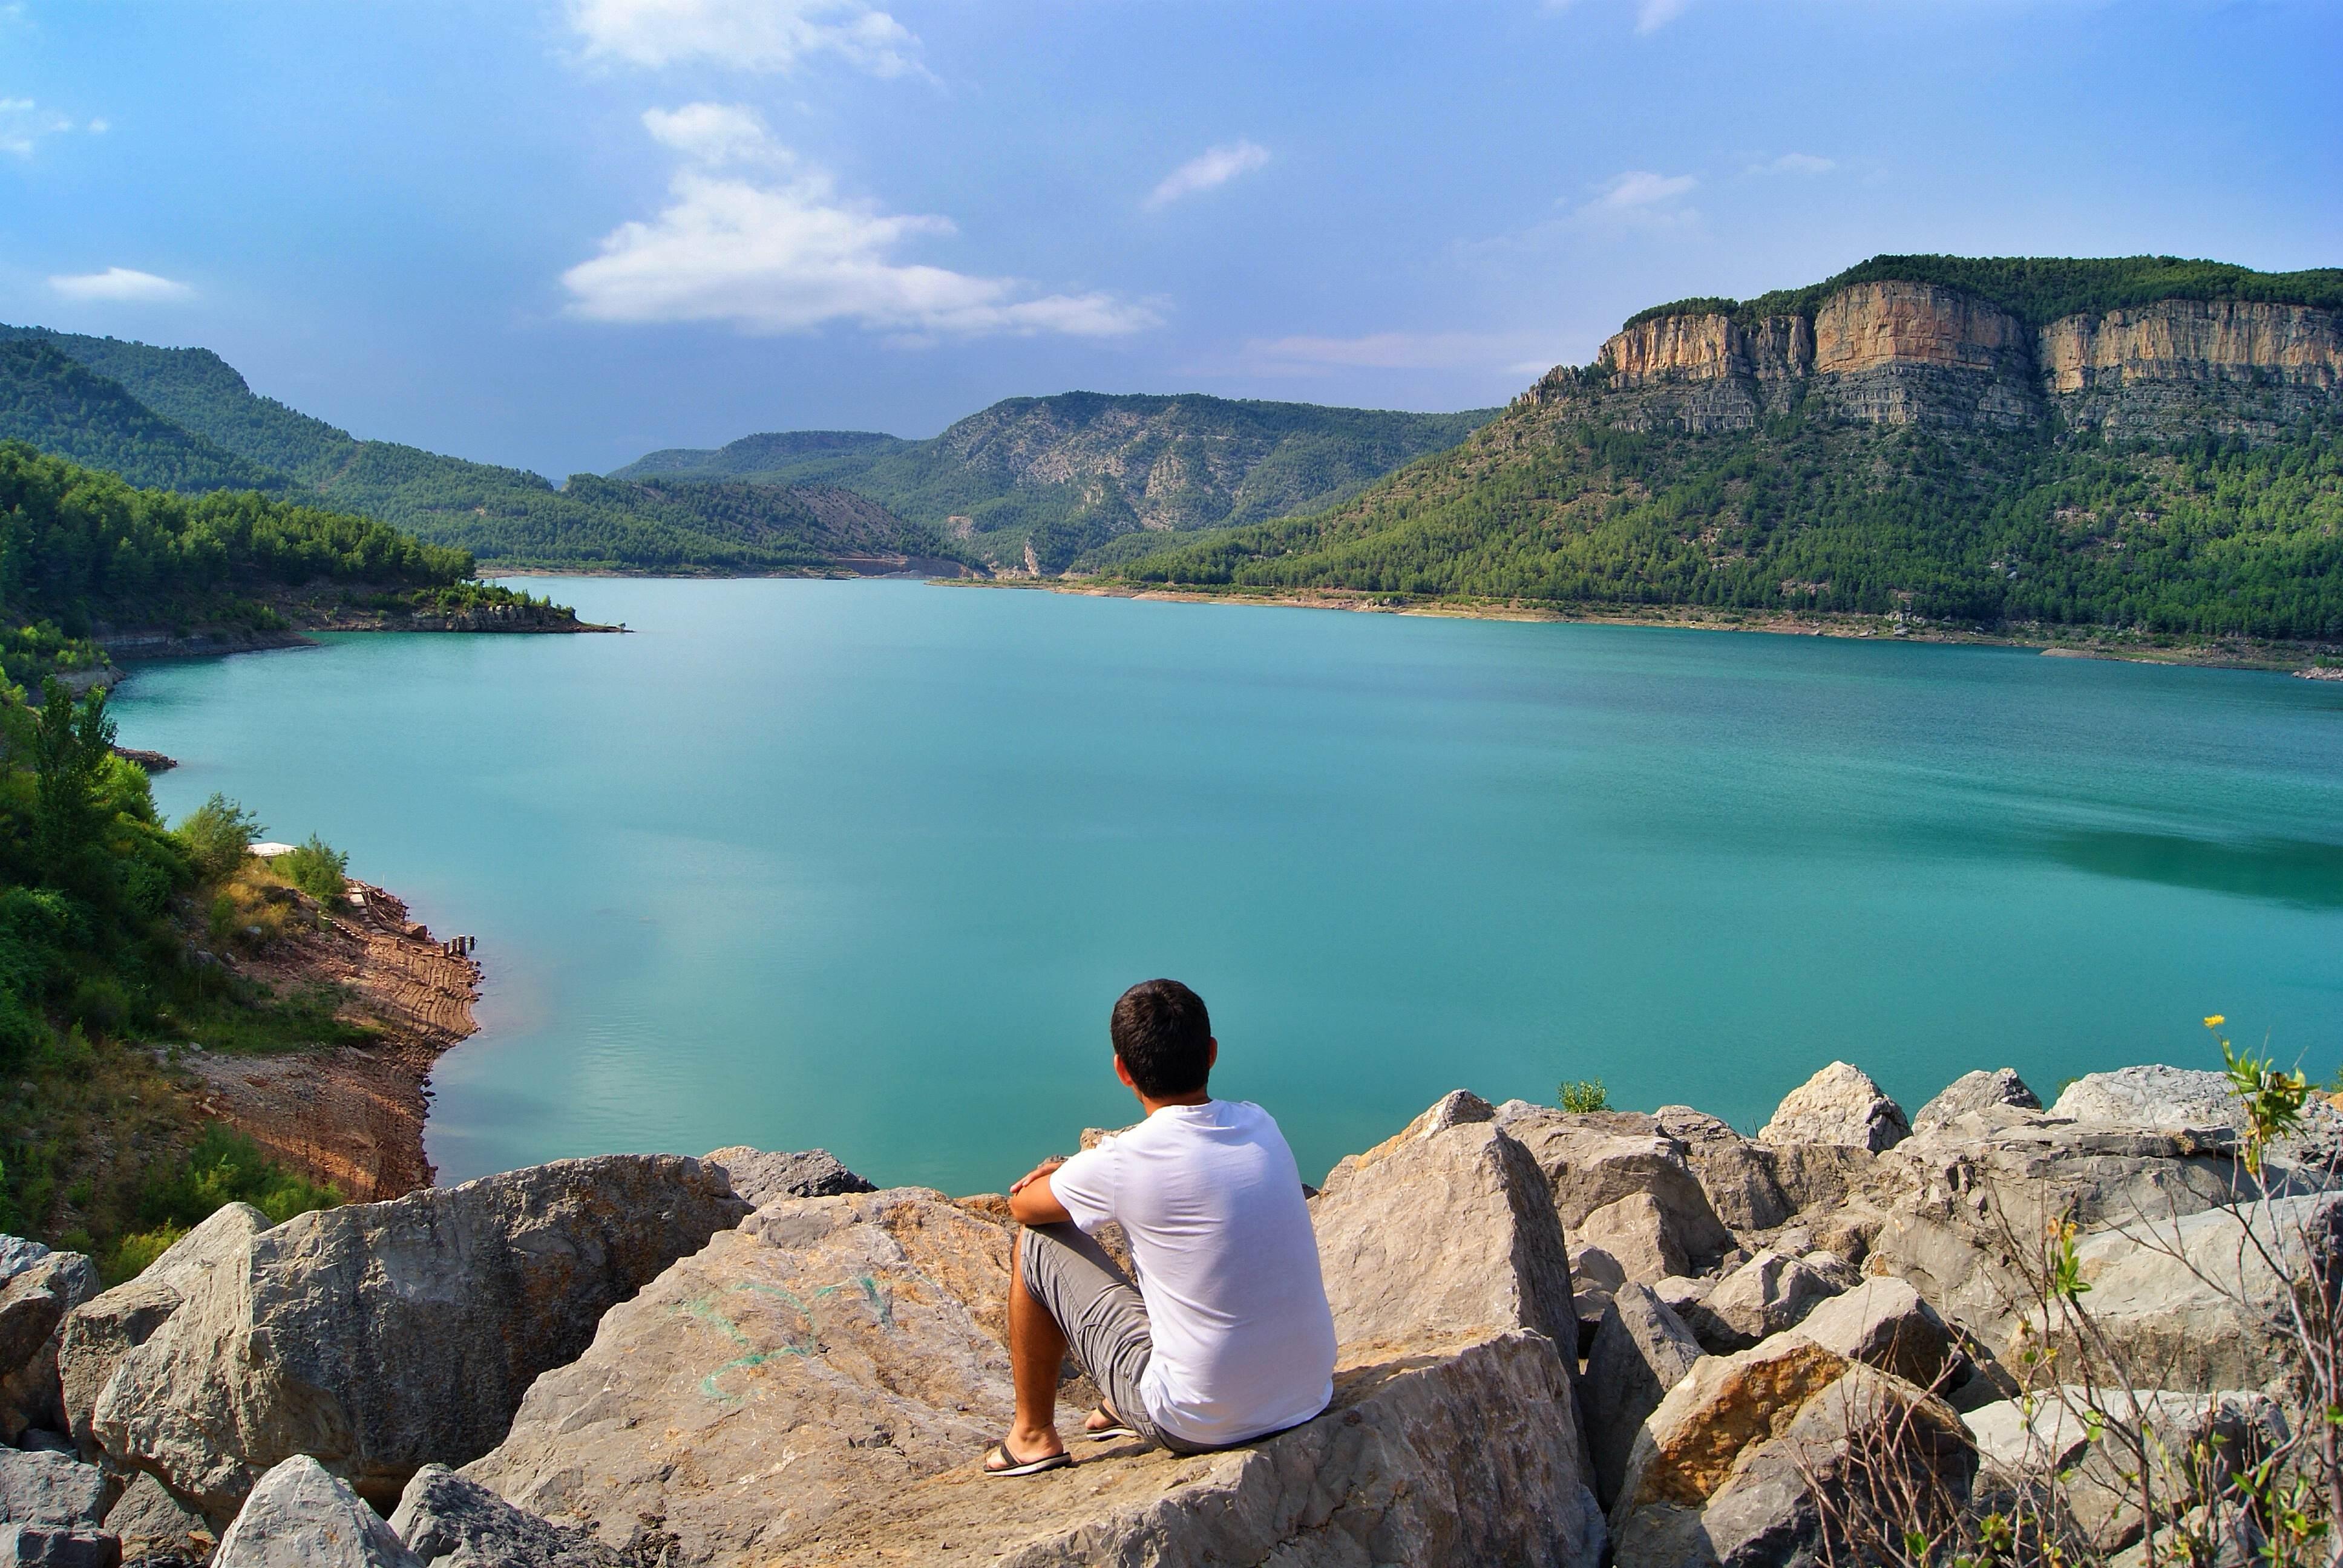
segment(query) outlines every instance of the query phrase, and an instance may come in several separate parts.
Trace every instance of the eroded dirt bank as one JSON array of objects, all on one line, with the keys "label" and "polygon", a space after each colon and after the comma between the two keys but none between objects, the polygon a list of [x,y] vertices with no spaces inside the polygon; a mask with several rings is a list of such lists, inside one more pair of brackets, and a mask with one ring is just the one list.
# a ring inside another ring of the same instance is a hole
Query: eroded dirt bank
[{"label": "eroded dirt bank", "polygon": [[317,985],[343,989],[346,997],[337,1017],[374,1032],[370,1041],[273,1056],[190,1052],[185,1064],[197,1075],[199,1109],[249,1135],[277,1161],[315,1181],[330,1182],[352,1201],[386,1201],[430,1184],[434,1173],[422,1145],[429,1071],[439,1054],[476,1031],[472,1010],[483,972],[476,960],[457,954],[409,915],[404,902],[379,888],[352,880],[348,898],[320,930],[289,934],[243,970],[287,994]]}]

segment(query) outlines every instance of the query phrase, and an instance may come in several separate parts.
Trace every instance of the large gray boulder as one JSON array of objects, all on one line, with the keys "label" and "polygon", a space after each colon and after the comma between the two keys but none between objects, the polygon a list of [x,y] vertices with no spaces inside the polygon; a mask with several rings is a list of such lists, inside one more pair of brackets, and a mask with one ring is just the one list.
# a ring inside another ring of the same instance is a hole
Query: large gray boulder
[{"label": "large gray boulder", "polygon": [[1101,1563],[1189,1568],[1273,1563],[1279,1568],[1361,1568],[1367,1563],[1519,1564],[1525,1568],[1598,1568],[1604,1545],[1604,1525],[1575,1455],[1554,1446],[1552,1409],[1569,1393],[1568,1372],[1545,1335],[1517,1332],[1473,1343],[1421,1342],[1403,1356],[1383,1352],[1338,1371],[1334,1407],[1306,1425],[1236,1450],[1187,1459],[1127,1445],[1084,1457],[1075,1468],[1013,1485],[984,1478],[972,1461],[891,1493],[878,1493],[759,1559],[775,1568],[872,1568],[904,1563],[995,1563],[1001,1568],[1066,1568]]},{"label": "large gray boulder", "polygon": [[104,1530],[118,1538],[125,1562],[157,1564],[198,1564],[207,1562],[218,1542],[218,1531],[199,1513],[176,1499],[153,1475],[142,1473],[134,1476],[105,1517]]},{"label": "large gray boulder", "polygon": [[1849,1291],[1815,1305],[1797,1325],[1799,1332],[1849,1360],[1889,1372],[1923,1389],[1936,1390],[1960,1363],[1952,1332],[1934,1309],[1905,1281],[1880,1276],[1865,1281]]},{"label": "large gray boulder", "polygon": [[342,1480],[327,1473],[315,1459],[304,1454],[290,1457],[267,1471],[251,1489],[239,1513],[222,1537],[212,1568],[421,1568],[388,1527]]},{"label": "large gray boulder", "polygon": [[1745,1450],[1782,1435],[1806,1401],[1843,1377],[1851,1364],[1844,1358],[1791,1332],[1730,1356],[1704,1356],[1668,1391],[1637,1435],[1609,1519],[1624,1549],[1630,1518],[1638,1510],[1659,1503],[1701,1509],[1724,1484]]},{"label": "large gray boulder", "polygon": [[772,1202],[609,1311],[582,1356],[535,1382],[501,1443],[463,1472],[515,1505],[560,1526],[585,1530],[608,1549],[682,1565],[762,1559],[844,1507],[968,1462],[1005,1430],[1013,1407],[1003,1335],[1013,1228],[920,1188]]},{"label": "large gray boulder", "polygon": [[604,1314],[748,1211],[717,1171],[676,1156],[614,1156],[554,1162],[384,1202],[310,1212],[248,1239],[237,1256],[211,1269],[149,1339],[125,1355],[94,1404],[91,1432],[115,1464],[150,1471],[217,1522],[233,1513],[260,1473],[294,1454],[313,1455],[387,1505],[423,1462],[471,1460],[495,1446],[533,1381],[586,1349]]},{"label": "large gray boulder", "polygon": [[68,1527],[99,1525],[105,1517],[106,1485],[103,1473],[96,1467],[58,1453],[0,1450],[0,1522]]},{"label": "large gray boulder", "polygon": [[[2248,1123],[2246,1109],[2225,1073],[2158,1065],[2142,1065],[2082,1077],[2064,1089],[2049,1115],[2091,1124],[2150,1128],[2171,1131],[2245,1135]],[[2303,1126],[2297,1135],[2279,1141],[2271,1151],[2277,1159],[2323,1177],[2332,1176],[2343,1150],[2343,1111],[2315,1095],[2304,1108]]]},{"label": "large gray boulder", "polygon": [[58,1357],[64,1410],[73,1436],[85,1452],[96,1452],[90,1422],[96,1403],[123,1357],[146,1341],[179,1308],[190,1292],[217,1266],[245,1260],[250,1241],[273,1223],[257,1208],[236,1201],[217,1210],[168,1248],[135,1278],[75,1307],[64,1321]]},{"label": "large gray boulder", "polygon": [[[1653,1118],[1633,1112],[1570,1113],[1508,1102],[1496,1125],[1527,1149],[1545,1178],[1565,1232],[1576,1238],[1592,1215],[1632,1197],[1646,1201],[1634,1208],[1653,1217],[1652,1244],[1704,1269],[1734,1245],[1732,1234],[1717,1217],[1680,1143],[1658,1132]],[[1634,1226],[1649,1230],[1639,1215]]]},{"label": "large gray boulder", "polygon": [[1575,1355],[1577,1323],[1567,1248],[1542,1173],[1522,1144],[1486,1121],[1460,1123],[1382,1146],[1311,1201],[1323,1280],[1339,1341],[1402,1342],[1433,1333],[1527,1328],[1547,1334]]},{"label": "large gray boulder", "polygon": [[623,1568],[626,1561],[577,1529],[566,1531],[509,1504],[481,1484],[438,1465],[427,1465],[411,1480],[388,1523],[392,1531],[421,1563],[450,1568]]},{"label": "large gray boulder", "polygon": [[1735,1231],[1771,1230],[1787,1221],[1799,1206],[1792,1202],[1780,1183],[1775,1152],[1740,1134],[1722,1120],[1684,1106],[1664,1106],[1653,1114],[1656,1131],[1679,1144],[1719,1221]]},{"label": "large gray boulder", "polygon": [[2013,1069],[2005,1068],[1990,1071],[1974,1070],[1960,1077],[1927,1102],[1911,1118],[1911,1133],[1916,1137],[1930,1135],[1966,1116],[1976,1116],[1987,1126],[2023,1119],[2019,1113],[2041,1111],[2041,1101]]},{"label": "large gray boulder", "polygon": [[1635,1441],[1647,1417],[1702,1356],[1702,1349],[1687,1327],[1648,1287],[1632,1282],[1618,1288],[1596,1333],[1582,1380],[1583,1403],[1598,1501],[1606,1510],[1613,1504],[1624,1482]]},{"label": "large gray boulder", "polygon": [[98,1293],[102,1282],[93,1261],[80,1253],[51,1251],[30,1261],[0,1287],[0,1437],[14,1444],[28,1427],[58,1428],[65,1424],[58,1366],[61,1325],[69,1311]]},{"label": "large gray boulder", "polygon": [[1767,1249],[1721,1280],[1698,1305],[1685,1310],[1684,1320],[1704,1348],[1723,1354],[1742,1349],[1797,1325],[1812,1310],[1843,1288],[1832,1276],[1807,1261]]},{"label": "large gray boulder", "polygon": [[1844,1061],[1834,1061],[1786,1095],[1758,1135],[1758,1141],[1780,1149],[1815,1145],[1853,1147],[1875,1154],[1909,1137],[1910,1126],[1902,1110],[1865,1072]]},{"label": "large gray boulder", "polygon": [[26,1523],[0,1523],[0,1568],[116,1568],[121,1560],[119,1543],[112,1534],[82,1527],[67,1527]]},{"label": "large gray boulder", "polygon": [[744,1146],[730,1146],[703,1156],[702,1162],[724,1172],[737,1195],[754,1207],[780,1197],[821,1197],[877,1191],[876,1186],[845,1166],[826,1150],[818,1149],[797,1152],[772,1152]]}]

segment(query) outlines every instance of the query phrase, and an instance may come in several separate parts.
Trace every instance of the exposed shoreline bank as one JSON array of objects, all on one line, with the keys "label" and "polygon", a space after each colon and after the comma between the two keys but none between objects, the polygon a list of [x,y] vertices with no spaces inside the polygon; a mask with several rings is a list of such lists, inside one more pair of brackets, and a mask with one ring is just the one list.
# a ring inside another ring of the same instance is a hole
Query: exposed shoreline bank
[{"label": "exposed shoreline bank", "polygon": [[268,1057],[190,1051],[182,1064],[197,1079],[195,1100],[199,1111],[252,1138],[272,1159],[317,1183],[331,1183],[350,1201],[379,1201],[431,1185],[435,1172],[423,1148],[430,1072],[441,1054],[478,1030],[472,1010],[484,972],[476,959],[450,952],[426,927],[410,920],[405,902],[380,888],[352,879],[344,906],[330,912],[323,929],[287,938],[283,949],[241,967],[282,991],[318,986],[339,987],[347,998],[339,1016],[374,1032],[367,1044],[323,1047]]},{"label": "exposed shoreline bank", "polygon": [[2343,655],[2338,645],[2239,638],[2186,642],[2103,628],[2076,628],[2071,638],[2054,631],[1996,632],[1887,617],[1703,610],[1694,608],[1645,607],[1633,609],[1472,600],[1413,600],[1402,596],[1347,590],[1294,592],[1214,591],[1103,583],[1090,579],[964,578],[935,579],[937,586],[1037,590],[1093,598],[1337,610],[1425,618],[1624,626],[2036,649],[2049,656],[2294,674]]}]

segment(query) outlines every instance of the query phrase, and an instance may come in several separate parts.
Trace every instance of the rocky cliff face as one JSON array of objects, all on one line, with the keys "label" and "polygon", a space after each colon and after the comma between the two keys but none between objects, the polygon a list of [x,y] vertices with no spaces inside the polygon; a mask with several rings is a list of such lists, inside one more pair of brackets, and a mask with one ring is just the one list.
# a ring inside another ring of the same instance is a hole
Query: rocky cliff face
[{"label": "rocky cliff face", "polygon": [[[1605,343],[1599,362],[1612,391],[1634,393],[1612,421],[1625,427],[1710,433],[1747,428],[1762,418],[1800,408],[1865,423],[2017,429],[2051,415],[2126,437],[2173,437],[2211,431],[2256,437],[2336,407],[2343,381],[2343,325],[2335,313],[2295,305],[2170,299],[2142,307],[2067,317],[2031,331],[2016,316],[1955,288],[1885,280],[1841,288],[1807,314],[1769,317],[1749,325],[1717,311],[1656,317],[1634,323]],[[1531,394],[1547,402],[1578,389],[1572,377],[1557,373]]]}]

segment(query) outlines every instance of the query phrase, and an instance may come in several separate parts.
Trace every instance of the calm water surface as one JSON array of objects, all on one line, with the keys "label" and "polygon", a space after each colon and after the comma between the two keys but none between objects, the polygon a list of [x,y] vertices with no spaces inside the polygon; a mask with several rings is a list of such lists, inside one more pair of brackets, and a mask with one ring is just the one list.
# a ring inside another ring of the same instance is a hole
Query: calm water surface
[{"label": "calm water surface", "polygon": [[1550,1101],[1558,1079],[1600,1077],[1627,1108],[1685,1101],[1753,1126],[1785,1090],[1835,1056],[1862,1063],[1911,1107],[1965,1069],[2014,1064],[2046,1095],[2066,1075],[2147,1059],[2204,1064],[2203,1013],[2328,1073],[2343,1050],[2343,686],[1969,648],[1150,603],[880,583],[579,580],[550,585],[588,617],[632,626],[629,637],[345,636],[320,648],[143,668],[118,698],[122,740],[180,759],[156,790],[174,816],[222,789],[287,839],[319,831],[441,933],[477,933],[489,978],[478,1036],[441,1060],[429,1147],[446,1181],[564,1154],[824,1145],[880,1181],[994,1190],[1088,1124],[1121,1125],[1133,1110],[1109,1073],[1105,1015],[1123,984],[1161,972],[1189,980],[1211,1002],[1225,1053],[1215,1088],[1270,1106],[1312,1172],[1379,1138],[1452,1086]]}]

